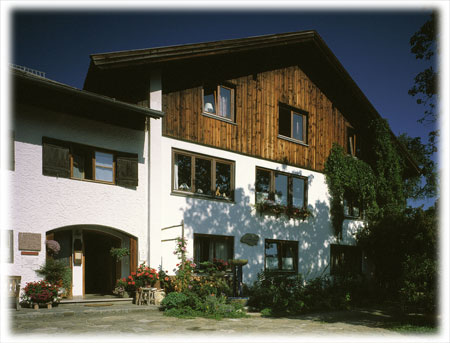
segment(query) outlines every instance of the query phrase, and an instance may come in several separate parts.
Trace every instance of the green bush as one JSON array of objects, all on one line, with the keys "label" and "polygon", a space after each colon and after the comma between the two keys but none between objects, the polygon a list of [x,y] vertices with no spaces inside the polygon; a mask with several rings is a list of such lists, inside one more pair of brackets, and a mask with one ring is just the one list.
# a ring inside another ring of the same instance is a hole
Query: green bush
[{"label": "green bush", "polygon": [[436,310],[437,282],[436,278],[437,272],[437,264],[436,260],[423,256],[414,255],[416,256],[407,256],[407,258],[403,265],[404,269],[404,273],[401,281],[400,298],[404,307],[420,310],[431,313]]},{"label": "green bush", "polygon": [[195,293],[190,291],[186,291],[181,293],[173,292],[168,294],[163,300],[161,304],[161,309],[165,311],[165,315],[183,318],[198,317],[205,317],[218,319],[223,318],[238,318],[246,315],[241,304],[227,304],[225,296],[215,296],[209,295],[205,297],[200,297]]},{"label": "green bush", "polygon": [[253,308],[261,311],[264,316],[277,316],[292,315],[315,311],[346,309],[358,300],[364,298],[363,294],[366,294],[365,280],[361,277],[349,276],[337,276],[332,279],[321,277],[309,280],[305,282],[301,275],[296,275],[276,274],[268,272],[261,272],[258,276],[257,280],[249,290],[250,299],[248,305]]},{"label": "green bush", "polygon": [[39,269],[35,271],[43,276],[44,276],[45,280],[52,284],[57,285],[66,289],[66,292],[69,292],[72,286],[72,272],[70,268],[64,264],[64,262],[48,257],[44,265]]}]

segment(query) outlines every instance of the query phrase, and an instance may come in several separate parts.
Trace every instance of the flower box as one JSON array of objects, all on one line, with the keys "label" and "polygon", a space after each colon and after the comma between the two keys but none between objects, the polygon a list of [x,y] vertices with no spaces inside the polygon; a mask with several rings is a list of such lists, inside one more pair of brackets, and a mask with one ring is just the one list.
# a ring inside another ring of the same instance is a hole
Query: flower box
[{"label": "flower box", "polygon": [[257,212],[259,212],[261,216],[264,214],[269,214],[274,215],[278,218],[282,214],[283,214],[290,218],[304,220],[309,217],[311,213],[308,209],[304,208],[297,208],[283,205],[279,204],[272,200],[267,200],[260,202],[255,205]]}]

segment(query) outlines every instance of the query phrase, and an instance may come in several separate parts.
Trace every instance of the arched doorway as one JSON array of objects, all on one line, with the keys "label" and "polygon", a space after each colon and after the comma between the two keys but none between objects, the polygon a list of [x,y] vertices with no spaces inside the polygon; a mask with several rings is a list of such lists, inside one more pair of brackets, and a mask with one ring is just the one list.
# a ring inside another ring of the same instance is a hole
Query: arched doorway
[{"label": "arched doorway", "polygon": [[[61,249],[59,254],[54,258],[64,262],[72,270],[72,288],[69,296],[75,297],[84,296],[88,294],[96,294],[103,295],[112,294],[117,279],[128,276],[132,272],[136,272],[138,251],[137,248],[137,238],[117,229],[109,227],[97,225],[74,225],[59,228],[47,232],[46,236],[47,240],[56,240],[60,245]],[[117,262],[111,255],[110,251],[112,247],[129,248],[130,255],[123,258]]]},{"label": "arched doorway", "polygon": [[121,277],[120,272],[120,260],[118,263],[111,255],[109,250],[113,247],[121,247],[121,240],[118,238],[103,232],[84,230],[83,232],[85,271],[84,269],[85,279],[85,294],[112,294],[117,279]]}]

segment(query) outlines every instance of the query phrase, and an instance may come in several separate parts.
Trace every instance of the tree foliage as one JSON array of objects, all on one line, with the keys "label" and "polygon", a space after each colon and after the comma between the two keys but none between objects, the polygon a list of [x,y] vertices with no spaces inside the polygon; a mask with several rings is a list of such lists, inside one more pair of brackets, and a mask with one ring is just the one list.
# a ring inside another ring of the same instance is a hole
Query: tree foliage
[{"label": "tree foliage", "polygon": [[418,307],[427,311],[432,311],[436,308],[437,284],[437,239],[438,229],[437,210],[436,205],[426,210],[419,208],[409,208],[401,213],[387,215],[377,222],[372,224],[364,230],[359,233],[358,242],[373,265],[373,279],[376,283],[376,289],[380,296],[390,297],[396,301],[399,296],[405,306]]},{"label": "tree foliage", "polygon": [[370,136],[371,156],[367,159],[373,170],[375,176],[376,196],[376,201],[379,208],[378,217],[382,217],[388,214],[401,212],[406,206],[406,202],[403,178],[404,172],[403,168],[404,164],[398,148],[394,143],[388,124],[385,120],[379,119],[375,119],[369,125]]},{"label": "tree foliage", "polygon": [[421,171],[421,175],[411,177],[405,180],[405,192],[407,198],[417,199],[432,198],[437,196],[437,188],[438,176],[436,170],[436,165],[432,158],[434,151],[433,146],[422,144],[420,137],[412,138],[406,134],[402,134],[398,138],[400,142],[404,145],[410,154],[417,163]]},{"label": "tree foliage", "polygon": [[417,59],[428,61],[432,64],[425,69],[425,70],[417,74],[414,80],[414,85],[409,89],[408,93],[412,96],[416,97],[416,102],[419,104],[423,104],[426,108],[423,117],[419,119],[419,122],[429,121],[434,123],[436,119],[435,105],[437,90],[437,72],[433,67],[437,41],[437,22],[436,15],[434,12],[427,21],[410,39],[411,52],[415,55]]}]

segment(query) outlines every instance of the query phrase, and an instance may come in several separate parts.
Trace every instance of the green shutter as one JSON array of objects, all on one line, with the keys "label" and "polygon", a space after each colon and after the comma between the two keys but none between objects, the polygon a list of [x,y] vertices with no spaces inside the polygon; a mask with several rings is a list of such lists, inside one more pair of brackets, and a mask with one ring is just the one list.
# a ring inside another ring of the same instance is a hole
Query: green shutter
[{"label": "green shutter", "polygon": [[70,178],[70,165],[69,148],[65,146],[53,142],[49,142],[43,141],[43,175],[60,177],[65,178]]},{"label": "green shutter", "polygon": [[116,161],[116,181],[117,185],[127,187],[138,187],[138,159],[137,155],[135,156],[117,156]]}]

